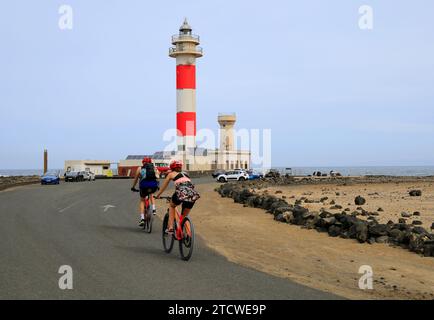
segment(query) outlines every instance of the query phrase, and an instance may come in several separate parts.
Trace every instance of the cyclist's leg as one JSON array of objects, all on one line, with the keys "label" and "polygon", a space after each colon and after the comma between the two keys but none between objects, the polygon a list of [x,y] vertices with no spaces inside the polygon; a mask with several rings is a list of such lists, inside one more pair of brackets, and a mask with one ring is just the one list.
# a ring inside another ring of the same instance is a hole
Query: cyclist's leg
[{"label": "cyclist's leg", "polygon": [[177,206],[181,204],[182,202],[177,198],[176,193],[174,193],[170,202],[169,209],[169,217],[168,226],[168,230],[173,230],[173,227],[176,213],[175,211]]},{"label": "cyclist's leg", "polygon": [[156,214],[156,208],[154,198],[154,192],[158,190],[154,189],[153,189],[149,196],[150,202],[150,206],[154,215]]},{"label": "cyclist's leg", "polygon": [[188,215],[193,207],[195,203],[196,202],[191,202],[183,201],[182,204],[182,209],[181,213],[184,217]]},{"label": "cyclist's leg", "polygon": [[150,206],[153,210],[155,206],[154,197],[154,193],[150,193],[149,196],[149,200]]},{"label": "cyclist's leg", "polygon": [[143,215],[144,215],[145,211],[145,198],[140,198],[139,209],[140,207],[140,214]]},{"label": "cyclist's leg", "polygon": [[192,209],[185,208],[183,205],[182,210],[182,216],[184,217],[188,216],[188,215],[191,210]]},{"label": "cyclist's leg", "polygon": [[169,214],[168,227],[168,231],[173,231],[174,222],[176,213],[175,211],[177,206],[172,200],[169,205]]},{"label": "cyclist's leg", "polygon": [[145,213],[145,209],[146,195],[147,197],[145,190],[141,188],[140,189],[140,201],[139,205],[140,215],[140,221],[139,226],[143,226]]},{"label": "cyclist's leg", "polygon": [[[194,202],[184,202],[186,201],[182,202],[182,209],[181,213],[183,217],[189,216],[188,215],[193,207],[194,206]],[[186,230],[188,235],[191,236],[191,233],[189,224],[186,225]]]}]

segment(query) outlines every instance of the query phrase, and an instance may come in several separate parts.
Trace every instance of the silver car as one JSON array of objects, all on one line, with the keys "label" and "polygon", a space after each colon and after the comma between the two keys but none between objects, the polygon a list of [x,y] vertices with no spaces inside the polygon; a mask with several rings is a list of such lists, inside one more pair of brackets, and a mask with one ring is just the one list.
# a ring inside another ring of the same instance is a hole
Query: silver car
[{"label": "silver car", "polygon": [[89,171],[83,171],[79,173],[83,176],[83,180],[86,181],[95,181],[95,174]]}]

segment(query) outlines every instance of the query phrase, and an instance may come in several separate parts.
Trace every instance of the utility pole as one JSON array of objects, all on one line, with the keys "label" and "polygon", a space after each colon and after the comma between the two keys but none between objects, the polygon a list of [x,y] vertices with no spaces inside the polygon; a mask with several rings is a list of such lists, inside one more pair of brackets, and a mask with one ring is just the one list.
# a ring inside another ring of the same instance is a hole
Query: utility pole
[{"label": "utility pole", "polygon": [[44,166],[43,173],[45,174],[48,170],[48,153],[47,149],[44,149]]}]

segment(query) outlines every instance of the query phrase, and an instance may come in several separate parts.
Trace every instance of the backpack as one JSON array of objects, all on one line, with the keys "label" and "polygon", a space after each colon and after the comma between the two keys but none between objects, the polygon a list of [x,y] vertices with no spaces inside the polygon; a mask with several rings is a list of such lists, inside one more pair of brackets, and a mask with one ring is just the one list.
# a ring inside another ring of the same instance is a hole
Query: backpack
[{"label": "backpack", "polygon": [[155,173],[154,165],[152,164],[145,164],[147,165],[143,166],[140,172],[140,186],[148,185],[147,181],[148,182],[152,181],[153,182],[157,180]]}]

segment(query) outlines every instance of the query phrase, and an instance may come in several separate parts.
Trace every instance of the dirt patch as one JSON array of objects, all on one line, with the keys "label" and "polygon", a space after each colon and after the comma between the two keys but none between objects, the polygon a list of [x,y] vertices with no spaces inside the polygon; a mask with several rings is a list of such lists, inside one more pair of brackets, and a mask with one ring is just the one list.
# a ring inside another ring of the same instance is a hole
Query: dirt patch
[{"label": "dirt patch", "polygon": [[[360,244],[353,240],[332,238],[326,234],[274,221],[272,215],[267,214],[261,209],[247,207],[234,203],[232,199],[222,198],[214,189],[219,184],[197,185],[203,197],[191,213],[198,232],[207,241],[208,245],[232,261],[276,276],[289,279],[308,286],[354,299],[434,299],[434,259],[426,258],[399,248],[392,248],[385,244]],[[383,183],[383,190],[372,184],[351,186],[354,192],[349,189],[336,191],[330,185],[306,186],[287,186],[288,190],[279,188],[283,196],[312,192],[311,196],[325,192],[345,192],[348,199],[342,198],[343,203],[362,189],[367,193],[383,192],[375,201],[369,204],[373,199],[367,198],[367,205],[383,207],[386,213],[393,212],[403,204],[394,204],[386,195],[393,197],[393,187]],[[361,290],[358,285],[360,277],[359,268],[364,265],[372,266],[374,276],[374,290]],[[427,217],[431,203],[425,199],[420,203],[421,207],[413,207],[418,203],[413,203],[408,209],[422,211]],[[404,190],[415,187],[415,182],[400,184],[400,189]],[[430,197],[431,191],[428,185],[423,187],[425,197]],[[275,191],[273,186],[268,192]],[[331,190],[322,190],[327,187]]]}]

